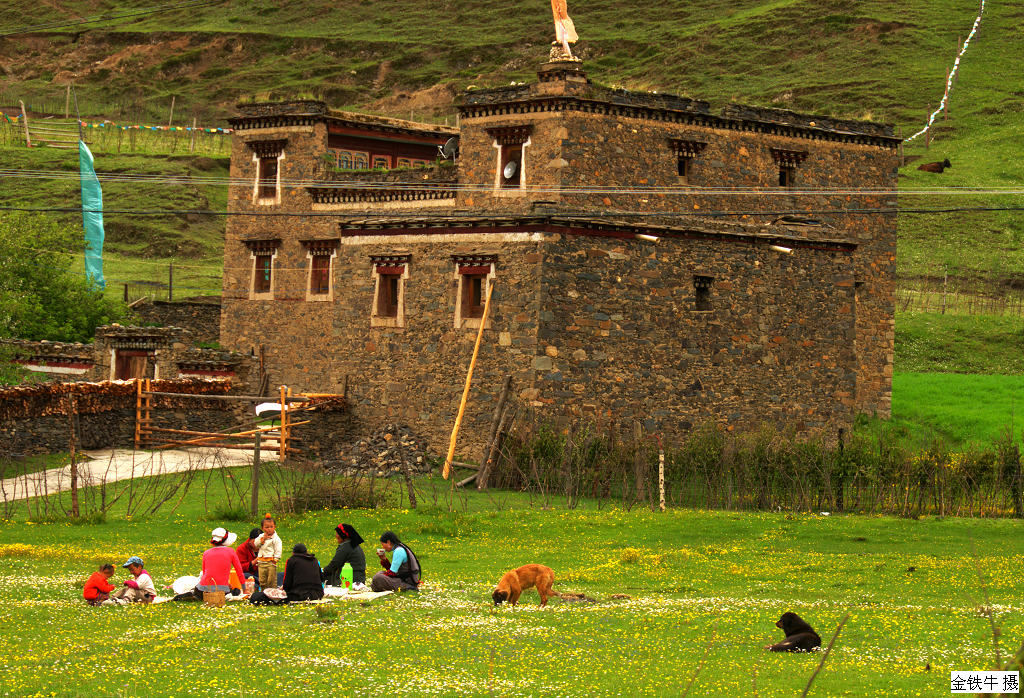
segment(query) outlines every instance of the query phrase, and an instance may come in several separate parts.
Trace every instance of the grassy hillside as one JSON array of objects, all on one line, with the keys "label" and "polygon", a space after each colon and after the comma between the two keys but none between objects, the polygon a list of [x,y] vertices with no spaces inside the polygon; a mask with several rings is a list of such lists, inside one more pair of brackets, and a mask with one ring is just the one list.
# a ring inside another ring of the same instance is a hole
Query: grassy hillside
[{"label": "grassy hillside", "polygon": [[[75,82],[84,114],[116,119],[165,123],[174,97],[176,122],[221,123],[239,98],[317,96],[337,106],[438,121],[451,114],[451,99],[458,90],[532,79],[553,35],[547,2],[430,0],[422,3],[388,0],[339,4],[314,1],[241,0],[7,36],[0,45],[0,105],[25,100],[62,109],[66,83]],[[893,122],[907,135],[918,130],[942,96],[945,74],[976,16],[978,4],[972,0],[911,0],[901,3],[842,0],[708,0],[651,5],[637,0],[594,0],[569,6],[581,38],[577,48],[592,79],[606,84],[676,93],[722,103],[733,101]],[[933,146],[925,153],[923,137],[906,147],[911,162],[901,173],[903,208],[1017,206],[1019,195],[917,194],[923,187],[1015,187],[1023,180],[1024,93],[1013,75],[1024,6],[991,2],[965,58],[950,103],[950,119],[937,124]],[[1019,211],[905,214],[900,221],[899,269],[907,278],[988,275],[993,291],[1024,279],[1024,224]],[[135,10],[129,3],[82,0],[39,5],[30,20],[15,5],[0,6],[0,25],[5,31]],[[950,158],[955,167],[940,176],[916,171],[917,157],[931,160]]]},{"label": "grassy hillside", "polygon": [[[320,96],[335,106],[443,121],[458,90],[532,79],[553,35],[547,3],[383,0],[341,4],[310,1],[238,0],[6,36],[0,47],[0,106],[22,100],[60,112],[68,82],[75,82],[83,115],[135,122],[166,123],[174,97],[176,123],[222,124],[237,99]],[[707,0],[651,6],[638,0],[594,0],[569,7],[582,40],[576,48],[592,78],[601,83],[677,93],[721,104],[734,101],[893,122],[906,136],[918,130],[942,96],[945,74],[976,16],[978,3],[965,0],[910,0],[904,3],[840,0]],[[1024,91],[1005,75],[1013,74],[1024,6],[991,2],[961,66],[946,120],[938,121],[929,150],[921,137],[906,147],[909,164],[902,168],[898,268],[904,282],[951,277],[954,286],[969,293],[1019,294],[1024,282],[1024,217],[1019,210],[918,212],[911,209],[1018,208],[1020,196],[1001,192],[1024,181]],[[221,220],[109,218],[110,249],[130,260],[143,256],[162,270],[157,274],[126,271],[129,276],[164,278],[164,261],[181,255],[219,265]],[[39,5],[30,20],[15,5],[0,6],[0,28],[8,32],[49,22],[63,23],[136,10],[129,3],[82,0]],[[225,193],[217,188],[113,186],[109,199],[134,208],[207,201],[214,209],[223,204]],[[74,182],[5,180],[5,201],[65,201]],[[177,158],[151,160],[102,157],[98,167],[177,172],[197,166]],[[4,167],[48,166],[47,156],[0,153]],[[939,175],[916,171],[918,163],[949,157],[954,167]],[[987,193],[953,193],[964,187],[987,189]]]},{"label": "grassy hillside", "polygon": [[[227,186],[188,182],[190,178],[227,177],[228,160],[202,157],[129,155],[96,153],[97,170],[112,174],[172,176],[186,180],[184,184],[168,184],[157,181],[106,181],[103,186],[105,214],[104,269],[110,295],[121,296],[123,283],[167,282],[169,264],[175,264],[174,278],[177,297],[219,292],[223,249],[224,220],[222,216],[160,213],[163,209],[224,211],[226,207]],[[12,177],[3,179],[2,205],[33,208],[48,207],[74,207],[80,205],[77,151],[42,148],[0,148],[0,170],[11,169],[43,171],[53,174],[44,178]],[[57,217],[80,228],[83,222],[80,213],[52,213]],[[115,212],[124,209],[156,212],[160,215],[134,215]],[[69,254],[81,257],[81,250],[70,250]]]}]

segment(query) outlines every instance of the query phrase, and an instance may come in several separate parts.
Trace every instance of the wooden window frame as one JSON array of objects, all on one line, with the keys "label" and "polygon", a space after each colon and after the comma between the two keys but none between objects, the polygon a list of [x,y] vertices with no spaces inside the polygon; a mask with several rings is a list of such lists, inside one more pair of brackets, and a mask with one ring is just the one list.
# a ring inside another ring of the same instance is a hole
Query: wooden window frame
[{"label": "wooden window frame", "polygon": [[[494,183],[494,195],[499,196],[517,196],[525,193],[527,188],[529,159],[527,153],[527,149],[532,143],[531,136],[533,127],[530,123],[522,125],[497,127],[487,129],[488,134],[493,138],[493,146],[496,150],[496,167]],[[503,174],[505,166],[512,160],[518,161],[518,165],[515,176],[511,179],[506,179]]]},{"label": "wooden window frame", "polygon": [[374,283],[374,292],[371,310],[371,327],[404,328],[406,324],[406,297],[407,281],[409,277],[410,255],[382,255],[371,257]]},{"label": "wooden window frame", "polygon": [[[251,265],[249,283],[249,300],[273,300],[276,281],[276,259],[281,240],[277,239],[264,239],[262,240],[246,240],[242,242],[248,247],[252,261]],[[258,283],[260,273],[263,268],[259,261],[269,257],[269,270],[270,274],[265,288],[262,282]]]},{"label": "wooden window frame", "polygon": [[676,166],[677,182],[684,185],[688,185],[693,175],[694,164],[698,156],[704,151],[708,144],[704,142],[677,138],[669,138],[669,144],[676,157]]},{"label": "wooden window frame", "polygon": [[[340,240],[336,239],[312,239],[300,241],[306,250],[307,257],[306,296],[306,301],[333,301],[334,282],[333,284],[334,264]],[[326,289],[322,290],[316,283],[318,271],[322,273],[326,281]]]},{"label": "wooden window frame", "polygon": [[[454,320],[454,328],[459,329],[475,329],[480,327],[488,290],[492,281],[496,276],[496,258],[490,255],[478,256],[454,256],[455,264],[456,304]],[[494,312],[492,307],[484,327],[490,328],[493,323]],[[473,293],[479,279],[479,305],[474,303]]]},{"label": "wooden window frame", "polygon": [[770,149],[772,157],[778,168],[778,180],[777,185],[781,188],[792,188],[795,183],[797,168],[805,161],[809,154],[807,151],[798,151],[775,148]]},{"label": "wooden window frame", "polygon": [[[271,140],[256,140],[245,143],[251,149],[255,170],[255,177],[253,185],[252,201],[254,205],[276,205],[281,203],[281,174],[285,157],[285,147],[288,139],[273,139]],[[269,177],[264,170],[272,160],[274,164],[274,173]],[[273,184],[269,184],[272,178]]]}]

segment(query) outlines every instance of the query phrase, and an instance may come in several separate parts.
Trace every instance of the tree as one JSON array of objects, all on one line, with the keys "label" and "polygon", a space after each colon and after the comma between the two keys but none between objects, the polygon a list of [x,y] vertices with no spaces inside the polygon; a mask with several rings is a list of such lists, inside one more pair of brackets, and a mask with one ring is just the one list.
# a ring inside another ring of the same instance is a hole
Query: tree
[{"label": "tree", "polygon": [[0,337],[71,342],[91,342],[97,326],[118,320],[125,314],[122,304],[107,299],[84,275],[73,272],[71,268],[76,253],[82,246],[80,230],[44,216],[21,213],[0,215]]}]

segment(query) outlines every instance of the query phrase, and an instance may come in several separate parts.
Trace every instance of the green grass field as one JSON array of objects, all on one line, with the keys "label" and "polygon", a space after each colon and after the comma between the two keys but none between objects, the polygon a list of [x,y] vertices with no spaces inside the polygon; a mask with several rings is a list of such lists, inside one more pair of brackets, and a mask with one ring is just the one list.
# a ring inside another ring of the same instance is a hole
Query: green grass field
[{"label": "green grass field", "polygon": [[[281,696],[382,695],[680,695],[692,678],[691,696],[798,696],[821,655],[776,655],[761,649],[782,636],[773,623],[783,611],[794,610],[814,625],[826,642],[847,610],[850,617],[810,695],[931,696],[946,693],[950,670],[991,668],[995,659],[980,578],[1001,629],[1004,657],[1024,640],[1019,569],[1024,558],[1019,522],[1007,520],[911,520],[802,513],[747,513],[595,509],[592,504],[573,511],[531,509],[519,494],[472,495],[455,499],[455,513],[428,498],[421,508],[329,511],[278,520],[286,548],[303,541],[325,564],[333,548],[332,526],[348,520],[372,542],[384,530],[393,529],[417,552],[426,573],[421,593],[387,597],[366,605],[334,601],[327,612],[308,606],[260,609],[237,603],[215,610],[192,604],[89,608],[80,600],[81,582],[98,564],[140,554],[160,588],[178,576],[196,573],[209,530],[226,522],[208,519],[198,503],[144,520],[113,519],[100,525],[0,523],[3,671],[0,692],[13,696],[164,696],[270,694]],[[555,602],[541,610],[532,590],[517,609],[492,606],[489,593],[504,570],[535,561],[555,568],[557,590],[587,593],[598,603]],[[250,523],[236,521],[228,526],[244,533]],[[608,600],[615,593],[629,594],[629,600]]]}]

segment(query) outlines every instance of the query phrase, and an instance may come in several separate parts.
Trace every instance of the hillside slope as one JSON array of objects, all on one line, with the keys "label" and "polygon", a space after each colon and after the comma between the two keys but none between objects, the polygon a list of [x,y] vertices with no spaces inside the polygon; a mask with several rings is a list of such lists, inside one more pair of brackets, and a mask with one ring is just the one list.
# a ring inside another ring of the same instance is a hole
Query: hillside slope
[{"label": "hillside slope", "polygon": [[[336,106],[422,119],[444,120],[457,90],[532,79],[553,35],[548,4],[539,0],[408,1],[383,0],[330,3],[319,0],[239,0],[190,6],[160,13],[12,35],[0,42],[0,105],[20,98],[63,105],[65,84],[75,82],[84,113],[114,119],[166,121],[172,95],[179,124],[194,117],[216,126],[240,98],[322,97]],[[732,101],[893,122],[907,135],[918,130],[941,97],[945,76],[979,9],[975,0],[908,0],[899,4],[877,0],[702,0],[654,5],[636,0],[591,0],[568,7],[582,39],[576,48],[593,80],[611,85],[671,92],[721,103]],[[919,172],[913,162],[901,172],[904,208],[1018,207],[1020,196],[909,193],[932,187],[1018,187],[1024,177],[1024,88],[1014,79],[1024,5],[989,2],[979,33],[966,54],[950,103],[950,119],[939,123],[927,154],[922,137],[906,148],[910,158],[950,159],[955,166],[940,176]],[[1009,287],[1024,279],[1024,224],[1020,210],[901,215],[899,266],[903,277],[983,276],[989,288]],[[130,3],[89,0],[37,5],[30,22],[15,5],[0,6],[0,25],[6,33],[26,26],[128,11]]]}]

